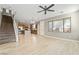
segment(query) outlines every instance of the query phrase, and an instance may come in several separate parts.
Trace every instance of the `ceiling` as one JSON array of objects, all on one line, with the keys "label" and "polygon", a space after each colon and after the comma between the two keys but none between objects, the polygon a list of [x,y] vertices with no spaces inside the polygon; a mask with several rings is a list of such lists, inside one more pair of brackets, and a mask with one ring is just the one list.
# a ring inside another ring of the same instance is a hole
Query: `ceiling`
[{"label": "ceiling", "polygon": [[44,12],[38,13],[36,12],[42,10],[42,9],[37,6],[41,5],[44,6],[44,5],[48,6],[51,4],[0,4],[0,8],[4,8],[2,7],[6,8],[10,8],[15,11],[16,11],[15,19],[20,22],[24,22],[27,23],[25,22],[31,23],[31,21],[39,21],[43,19],[50,18],[48,17],[53,17],[59,15],[71,12],[79,10],[79,4],[55,4],[55,6],[51,8],[52,11],[52,9],[56,11],[54,12],[49,12],[49,10],[45,16]]}]

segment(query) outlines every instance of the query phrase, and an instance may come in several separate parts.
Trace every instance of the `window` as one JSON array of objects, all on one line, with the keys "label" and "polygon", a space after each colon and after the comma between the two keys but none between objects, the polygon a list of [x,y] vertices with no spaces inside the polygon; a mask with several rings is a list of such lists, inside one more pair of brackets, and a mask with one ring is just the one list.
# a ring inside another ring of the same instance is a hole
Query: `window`
[{"label": "window", "polygon": [[48,24],[48,31],[52,32],[50,31],[52,31],[52,25],[53,27],[52,22],[53,21],[49,21]]},{"label": "window", "polygon": [[69,17],[66,18],[58,20],[48,21],[48,31],[53,32],[51,31],[56,32],[71,32],[71,18]]},{"label": "window", "polygon": [[64,18],[64,32],[71,32],[71,19],[70,18],[66,18],[65,20]]},{"label": "window", "polygon": [[57,20],[53,21],[53,31],[56,32],[63,32],[63,20]]}]

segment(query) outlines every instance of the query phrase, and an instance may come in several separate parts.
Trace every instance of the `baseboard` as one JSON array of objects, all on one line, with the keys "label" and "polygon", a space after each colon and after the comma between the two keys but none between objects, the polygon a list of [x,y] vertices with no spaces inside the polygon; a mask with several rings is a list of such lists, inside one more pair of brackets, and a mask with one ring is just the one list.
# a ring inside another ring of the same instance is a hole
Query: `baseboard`
[{"label": "baseboard", "polygon": [[79,42],[78,40],[67,39],[58,37],[54,37],[47,35],[40,35],[42,36],[52,38],[58,39],[62,40],[69,41]]}]

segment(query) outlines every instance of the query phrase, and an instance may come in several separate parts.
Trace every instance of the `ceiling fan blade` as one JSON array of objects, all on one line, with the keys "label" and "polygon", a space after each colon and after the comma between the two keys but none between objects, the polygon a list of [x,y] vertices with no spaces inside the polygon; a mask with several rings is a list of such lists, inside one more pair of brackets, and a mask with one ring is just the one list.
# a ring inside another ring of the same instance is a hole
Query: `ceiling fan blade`
[{"label": "ceiling fan blade", "polygon": [[42,11],[38,11],[39,14],[41,12],[45,10],[40,10]]},{"label": "ceiling fan blade", "polygon": [[50,11],[54,12],[56,10],[47,10]]},{"label": "ceiling fan blade", "polygon": [[51,4],[47,9],[51,8],[51,7],[55,5],[53,4]]},{"label": "ceiling fan blade", "polygon": [[45,9],[43,6],[39,6],[40,8]]}]

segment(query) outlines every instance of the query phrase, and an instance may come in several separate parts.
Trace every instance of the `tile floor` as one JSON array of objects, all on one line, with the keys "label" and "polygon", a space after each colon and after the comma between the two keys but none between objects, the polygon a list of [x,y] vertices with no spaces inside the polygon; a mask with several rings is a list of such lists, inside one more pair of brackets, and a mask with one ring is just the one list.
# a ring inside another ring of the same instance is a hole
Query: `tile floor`
[{"label": "tile floor", "polygon": [[71,55],[74,54],[72,55],[79,54],[79,42],[71,41],[64,40],[51,38],[38,35],[31,35],[27,36],[27,37],[21,34],[19,36],[19,44],[20,45],[16,46],[16,42],[10,43],[8,43],[0,45],[0,54],[3,55],[66,55],[64,54],[69,55]]}]

